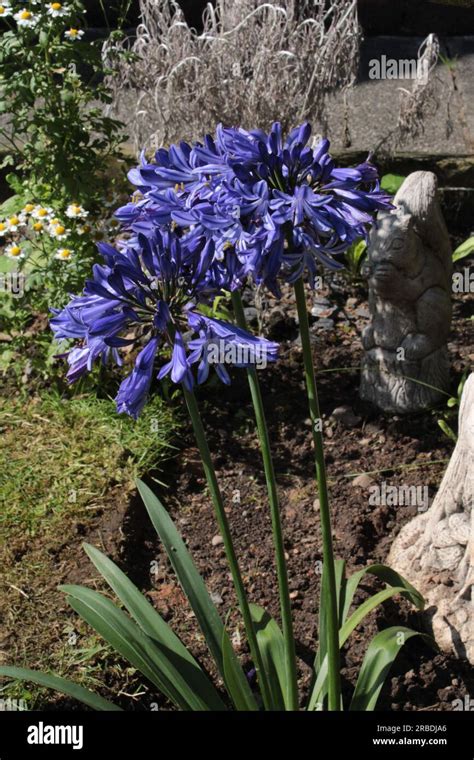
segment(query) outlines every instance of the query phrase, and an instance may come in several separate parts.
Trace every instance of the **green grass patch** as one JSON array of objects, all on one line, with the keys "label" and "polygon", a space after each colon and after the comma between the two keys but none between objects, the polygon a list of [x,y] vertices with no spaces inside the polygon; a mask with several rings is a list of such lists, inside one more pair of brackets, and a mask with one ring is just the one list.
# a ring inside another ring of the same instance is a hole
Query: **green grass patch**
[{"label": "green grass patch", "polygon": [[20,531],[33,535],[38,531],[68,516],[78,517],[102,504],[110,486],[132,491],[135,478],[158,467],[162,461],[173,453],[171,441],[176,424],[168,405],[157,396],[150,402],[137,422],[123,415],[117,415],[113,402],[88,395],[64,399],[52,392],[41,397],[27,400],[7,399],[0,402],[0,537],[6,537]]},{"label": "green grass patch", "polygon": [[[0,660],[59,674],[115,699],[113,684],[117,684],[131,697],[143,688],[134,671],[65,605],[64,595],[56,588],[64,579],[64,563],[59,566],[47,547],[61,546],[66,541],[74,540],[75,553],[71,554],[71,570],[77,562],[77,546],[82,539],[74,533],[74,523],[82,523],[86,530],[99,509],[110,510],[124,504],[135,489],[134,478],[148,474],[160,480],[160,466],[177,452],[172,443],[178,424],[169,404],[157,396],[150,400],[138,421],[116,413],[114,402],[88,393],[65,398],[49,390],[38,398],[5,398],[0,401],[0,548],[0,563],[4,570],[0,590],[0,615],[6,622],[8,645],[0,649]],[[49,705],[55,698],[53,692],[34,685],[0,679],[0,699],[24,700],[30,710]],[[20,555],[15,559],[15,547],[20,547]]]}]

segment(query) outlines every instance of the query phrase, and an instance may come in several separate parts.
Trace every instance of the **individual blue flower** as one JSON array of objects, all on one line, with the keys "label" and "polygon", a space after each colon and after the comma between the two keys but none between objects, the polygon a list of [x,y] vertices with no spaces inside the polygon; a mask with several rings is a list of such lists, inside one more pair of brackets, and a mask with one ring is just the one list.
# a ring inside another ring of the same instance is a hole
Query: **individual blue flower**
[{"label": "individual blue flower", "polygon": [[265,368],[268,362],[275,362],[278,356],[278,344],[252,335],[240,328],[218,319],[210,318],[199,313],[190,312],[188,322],[193,331],[198,333],[199,337],[189,342],[189,347],[192,352],[189,357],[191,363],[199,362],[198,371],[198,382],[204,382],[209,374],[210,366],[214,366],[216,373],[224,383],[229,384],[231,380],[225,365],[232,365],[240,368],[253,366],[257,368]]},{"label": "individual blue flower", "polygon": [[116,399],[117,412],[122,413],[126,413],[136,419],[137,419],[145,404],[148,396],[153,377],[154,362],[159,343],[159,339],[155,337],[150,340],[137,356],[133,371],[121,383]]},{"label": "individual blue flower", "polygon": [[166,375],[170,374],[171,380],[175,383],[183,383],[187,390],[192,390],[194,383],[193,375],[190,368],[191,362],[187,355],[183,338],[180,332],[176,330],[173,340],[173,347],[171,360],[161,368],[158,374],[158,379],[163,379]]}]

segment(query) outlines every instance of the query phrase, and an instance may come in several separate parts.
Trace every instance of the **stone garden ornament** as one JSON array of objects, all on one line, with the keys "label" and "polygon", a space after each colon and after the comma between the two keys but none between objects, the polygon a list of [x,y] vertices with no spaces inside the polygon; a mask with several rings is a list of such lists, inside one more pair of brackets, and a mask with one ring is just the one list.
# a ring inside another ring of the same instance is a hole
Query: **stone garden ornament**
[{"label": "stone garden ornament", "polygon": [[474,665],[474,422],[474,374],[471,374],[465,385],[460,407],[458,440],[439,490],[429,510],[419,515],[405,525],[394,542],[389,557],[390,566],[407,577],[425,597],[430,626],[437,642],[443,650],[454,652],[461,657],[466,657]]},{"label": "stone garden ornament", "polygon": [[411,413],[420,411],[440,401],[449,384],[449,366],[447,344],[452,312],[451,297],[452,253],[448,234],[437,196],[437,180],[432,172],[417,171],[407,177],[394,198],[395,210],[388,212],[379,212],[376,225],[370,235],[367,258],[363,270],[369,285],[369,305],[371,320],[362,335],[363,353],[360,395],[384,411],[396,413]]}]

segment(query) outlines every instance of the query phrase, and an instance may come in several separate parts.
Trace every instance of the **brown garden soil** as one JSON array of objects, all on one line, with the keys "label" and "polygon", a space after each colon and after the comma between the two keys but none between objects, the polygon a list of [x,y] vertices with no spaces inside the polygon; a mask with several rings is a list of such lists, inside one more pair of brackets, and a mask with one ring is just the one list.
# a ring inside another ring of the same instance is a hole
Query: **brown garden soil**
[{"label": "brown garden soil", "polygon": [[[349,573],[373,562],[383,562],[399,529],[417,513],[417,506],[371,506],[368,497],[370,484],[427,486],[433,499],[454,446],[436,424],[444,408],[411,417],[384,415],[359,401],[358,388],[361,348],[359,335],[369,316],[364,291],[336,284],[331,294],[321,291],[308,307],[317,306],[312,328],[324,430],[336,556],[347,560]],[[58,651],[69,625],[82,635],[87,632],[56,589],[59,583],[83,583],[102,588],[80,544],[85,539],[110,554],[137,584],[210,672],[214,672],[199,630],[139,499],[116,492],[112,486],[106,503],[85,522],[64,524],[62,537],[25,539],[6,548],[4,566],[18,588],[0,586],[1,648],[10,662],[34,665],[42,651]],[[268,302],[264,311],[267,330],[282,342],[281,362],[260,374],[278,480],[296,633],[302,695],[307,694],[316,639],[321,557],[320,523],[306,398],[302,381],[302,358],[290,295],[280,304]],[[209,439],[249,597],[278,618],[278,602],[267,497],[244,372],[236,373],[230,388],[211,383],[198,394]],[[228,628],[247,668],[251,668],[227,566],[191,431],[185,427],[178,442],[180,452],[159,475],[169,487],[153,485],[173,516],[223,617],[228,616]],[[465,660],[435,652],[416,637],[403,648],[385,684],[377,707],[382,710],[452,710],[453,700],[474,694],[474,671]],[[368,643],[376,632],[390,625],[421,626],[422,622],[407,601],[397,598],[375,611],[353,634],[343,652],[343,688],[346,704]],[[128,709],[149,709],[154,701],[164,710],[171,706],[110,655],[106,656],[99,691]],[[472,300],[456,295],[452,332],[449,345],[454,383],[473,363]],[[68,700],[48,694],[41,706],[51,709],[77,708]],[[363,581],[358,603],[377,587],[377,581]],[[37,562],[39,571],[21,575],[22,560],[27,555],[30,569]],[[366,472],[362,484],[355,477]]]}]

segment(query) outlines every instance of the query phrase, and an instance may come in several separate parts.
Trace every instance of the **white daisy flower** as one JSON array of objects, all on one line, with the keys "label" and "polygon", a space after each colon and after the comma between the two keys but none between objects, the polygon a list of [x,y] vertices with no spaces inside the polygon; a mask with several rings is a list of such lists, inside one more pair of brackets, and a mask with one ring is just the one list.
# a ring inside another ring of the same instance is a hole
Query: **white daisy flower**
[{"label": "white daisy flower", "polygon": [[32,228],[37,234],[44,232],[45,228],[44,222],[40,221],[36,221],[32,224]]},{"label": "white daisy flower", "polygon": [[65,261],[70,260],[73,254],[72,250],[68,248],[60,248],[55,255],[55,258],[59,260]]},{"label": "white daisy flower", "polygon": [[9,258],[16,259],[20,259],[24,257],[24,253],[19,245],[13,243],[5,248],[5,253]]},{"label": "white daisy flower", "polygon": [[69,28],[71,29],[65,31],[64,35],[69,41],[79,40],[83,37],[84,33],[84,30],[74,29],[76,28]]},{"label": "white daisy flower", "polygon": [[44,207],[38,204],[31,213],[32,218],[42,221],[48,221],[53,213],[53,210],[50,208]]},{"label": "white daisy flower", "polygon": [[69,234],[69,230],[63,225],[59,222],[55,223],[51,222],[49,226],[48,230],[51,236],[58,240],[62,240],[66,238]]},{"label": "white daisy flower", "polygon": [[66,212],[66,216],[70,218],[83,218],[87,217],[89,212],[84,209],[83,207],[76,203],[71,203],[67,208]]},{"label": "white daisy flower", "polygon": [[34,28],[39,21],[39,17],[34,15],[32,12],[25,8],[21,9],[21,10],[14,14],[14,18],[17,22],[18,26]]},{"label": "white daisy flower", "polygon": [[47,14],[56,17],[61,17],[66,15],[70,12],[69,7],[58,2],[49,3]]},{"label": "white daisy flower", "polygon": [[88,234],[91,232],[91,226],[87,224],[81,226],[76,229],[77,234],[81,235]]},{"label": "white daisy flower", "polygon": [[17,232],[21,227],[25,226],[24,216],[23,218],[21,214],[15,214],[7,219],[8,230],[11,232]]},{"label": "white daisy flower", "polygon": [[4,237],[5,235],[9,230],[8,226],[4,221],[0,222],[0,237]]},{"label": "white daisy flower", "polygon": [[12,10],[10,4],[6,0],[0,4],[0,18],[5,18],[11,15],[12,14]]}]

